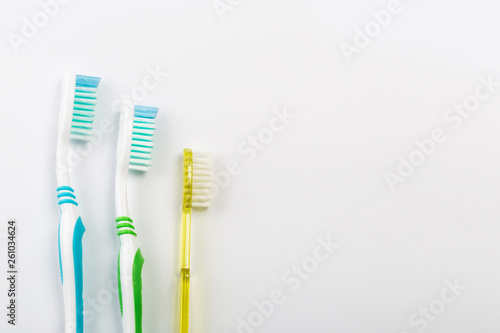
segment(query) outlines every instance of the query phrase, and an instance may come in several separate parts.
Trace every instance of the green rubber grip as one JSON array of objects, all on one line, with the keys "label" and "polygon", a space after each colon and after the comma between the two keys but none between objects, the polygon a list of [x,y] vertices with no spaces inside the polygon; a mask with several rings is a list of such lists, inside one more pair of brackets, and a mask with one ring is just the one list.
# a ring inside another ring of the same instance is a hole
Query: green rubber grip
[{"label": "green rubber grip", "polygon": [[[132,272],[132,280],[134,299],[135,325],[135,333],[142,333],[142,308],[143,310],[142,301],[142,270],[144,263],[144,259],[140,249],[138,249],[134,257]],[[121,315],[123,318],[123,305],[122,290],[120,268],[120,252],[118,258],[118,264],[117,268],[118,272],[118,285],[119,299]]]},{"label": "green rubber grip", "polygon": [[134,296],[136,333],[142,333],[142,270],[144,262],[144,259],[140,250],[138,249],[135,256],[133,266],[133,273],[132,277],[133,281]]}]

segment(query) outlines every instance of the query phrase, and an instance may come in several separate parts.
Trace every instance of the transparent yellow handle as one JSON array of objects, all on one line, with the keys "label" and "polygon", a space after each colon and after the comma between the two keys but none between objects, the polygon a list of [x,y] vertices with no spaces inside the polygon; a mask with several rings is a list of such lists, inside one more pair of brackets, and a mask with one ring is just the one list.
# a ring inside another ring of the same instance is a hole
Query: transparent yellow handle
[{"label": "transparent yellow handle", "polygon": [[182,333],[188,333],[189,329],[189,303],[190,297],[189,293],[190,287],[190,269],[181,269],[181,300],[180,331]]},{"label": "transparent yellow handle", "polygon": [[182,218],[182,236],[181,243],[182,241],[181,258],[181,277],[180,290],[181,294],[180,328],[180,333],[188,333],[189,329],[189,321],[190,279],[190,253],[191,231],[191,211],[187,209],[183,211]]}]

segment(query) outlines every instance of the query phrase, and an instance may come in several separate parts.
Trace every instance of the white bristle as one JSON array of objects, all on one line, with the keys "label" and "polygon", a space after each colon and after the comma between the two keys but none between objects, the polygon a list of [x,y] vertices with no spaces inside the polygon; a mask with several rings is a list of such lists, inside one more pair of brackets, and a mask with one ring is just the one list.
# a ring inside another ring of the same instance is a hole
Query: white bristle
[{"label": "white bristle", "polygon": [[75,103],[80,103],[86,105],[95,105],[96,103],[96,94],[88,94],[76,93],[75,96]]},{"label": "white bristle", "polygon": [[212,155],[207,153],[203,153],[193,152],[193,173],[192,196],[192,208],[207,208],[209,205],[212,198],[213,186],[212,172],[213,168]]},{"label": "white bristle", "polygon": [[96,88],[86,87],[81,87],[77,86],[75,90],[72,121],[71,128],[71,133],[70,137],[73,139],[88,141],[91,139],[94,120],[94,109],[97,101]]},{"label": "white bristle", "polygon": [[141,171],[147,171],[151,167],[152,161],[153,142],[153,138],[156,128],[154,119],[143,117],[134,117],[132,138],[132,142],[130,159],[129,168]]},{"label": "white bristle", "polygon": [[134,146],[134,150],[136,150],[136,153],[139,154],[151,154],[153,150],[153,146],[149,147],[140,147],[136,146],[135,148]]},{"label": "white bristle", "polygon": [[83,93],[81,94],[86,93],[91,93],[95,94],[96,90],[96,88],[94,87],[90,87],[78,86],[77,88],[78,92]]}]

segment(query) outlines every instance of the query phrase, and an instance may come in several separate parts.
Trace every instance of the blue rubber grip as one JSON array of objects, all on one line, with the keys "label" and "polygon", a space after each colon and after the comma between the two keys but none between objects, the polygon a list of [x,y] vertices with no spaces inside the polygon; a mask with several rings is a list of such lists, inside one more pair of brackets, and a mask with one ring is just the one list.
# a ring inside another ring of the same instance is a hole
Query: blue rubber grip
[{"label": "blue rubber grip", "polygon": [[60,243],[61,245],[60,238],[60,225],[61,221],[59,219],[58,230],[58,245],[59,259],[59,263],[61,279],[61,283],[64,284],[63,279],[62,258],[61,260],[61,248]]},{"label": "blue rubber grip", "polygon": [[76,304],[76,333],[84,333],[84,317],[83,310],[84,312],[83,297],[83,264],[82,241],[85,228],[80,217],[79,217],[75,225],[73,237],[73,256],[75,280]]}]

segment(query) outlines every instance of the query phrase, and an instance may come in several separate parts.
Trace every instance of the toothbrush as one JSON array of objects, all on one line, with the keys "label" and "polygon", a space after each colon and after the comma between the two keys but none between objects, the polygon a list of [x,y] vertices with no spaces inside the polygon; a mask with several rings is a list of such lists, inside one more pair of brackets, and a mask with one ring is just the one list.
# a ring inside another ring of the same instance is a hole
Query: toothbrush
[{"label": "toothbrush", "polygon": [[101,78],[78,75],[72,72],[67,72],[63,77],[62,93],[59,116],[56,161],[57,190],[61,215],[59,223],[58,237],[59,259],[61,278],[63,289],[65,320],[65,333],[83,333],[83,293],[82,240],[85,230],[77,208],[78,204],[73,189],[70,184],[69,169],[69,147],[70,139],[83,140],[90,140],[94,118],[94,109],[96,102],[96,91]]},{"label": "toothbrush", "polygon": [[180,288],[181,297],[180,306],[180,333],[188,333],[189,329],[190,271],[190,254],[191,232],[191,222],[192,208],[205,208],[209,207],[212,182],[211,179],[212,159],[210,154],[193,152],[191,149],[184,149],[183,168],[184,177],[183,188],[182,219],[181,257],[181,269],[180,273],[181,277]]},{"label": "toothbrush", "polygon": [[127,193],[127,184],[128,168],[140,171],[148,171],[151,165],[151,155],[153,148],[153,135],[155,131],[155,124],[154,120],[159,108],[140,106],[135,105],[133,113],[130,109],[122,110],[120,117],[120,127],[117,148],[117,163],[115,189],[116,211],[116,225],[120,242],[120,250],[118,258],[118,281],[120,308],[124,333],[142,333],[142,269],[144,261],[138,242],[133,221],[129,216]]}]

